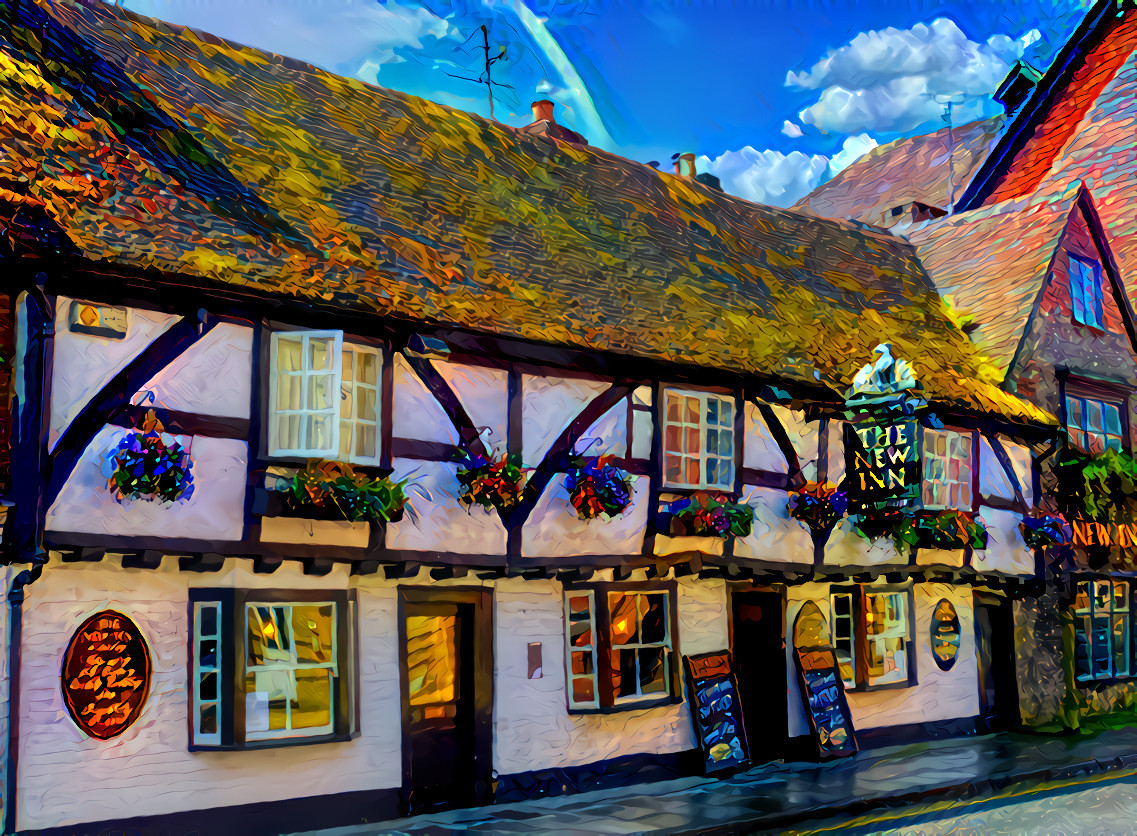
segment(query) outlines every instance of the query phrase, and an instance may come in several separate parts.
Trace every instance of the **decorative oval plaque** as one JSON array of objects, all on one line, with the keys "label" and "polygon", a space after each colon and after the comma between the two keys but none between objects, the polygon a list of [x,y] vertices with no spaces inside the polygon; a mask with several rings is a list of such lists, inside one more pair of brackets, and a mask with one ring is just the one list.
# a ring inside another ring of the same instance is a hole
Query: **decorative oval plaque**
[{"label": "decorative oval plaque", "polygon": [[81,729],[94,738],[105,740],[121,734],[136,720],[148,695],[152,668],[148,647],[138,627],[126,616],[114,611],[106,610],[93,615],[82,624],[71,639],[64,656],[61,677],[64,700],[70,716]]},{"label": "decorative oval plaque", "polygon": [[938,667],[945,672],[954,665],[959,650],[960,640],[960,623],[954,606],[945,599],[941,599],[934,609],[931,621],[931,640],[933,656]]}]

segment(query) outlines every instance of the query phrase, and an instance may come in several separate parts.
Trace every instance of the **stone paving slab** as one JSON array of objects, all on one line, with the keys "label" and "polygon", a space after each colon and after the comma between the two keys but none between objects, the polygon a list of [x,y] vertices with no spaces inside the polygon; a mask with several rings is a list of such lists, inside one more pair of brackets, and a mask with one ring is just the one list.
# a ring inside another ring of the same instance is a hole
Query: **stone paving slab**
[{"label": "stone paving slab", "polygon": [[688,778],[486,807],[429,814],[387,822],[319,831],[325,836],[414,835],[461,832],[623,834],[637,833],[694,834],[746,833],[785,827],[809,819],[859,815],[872,810],[934,799],[959,798],[990,794],[1014,784],[1060,780],[1137,766],[1137,728],[1127,728],[1090,736],[1048,736],[1008,733],[926,742],[871,750],[827,764],[769,763],[724,779]]}]

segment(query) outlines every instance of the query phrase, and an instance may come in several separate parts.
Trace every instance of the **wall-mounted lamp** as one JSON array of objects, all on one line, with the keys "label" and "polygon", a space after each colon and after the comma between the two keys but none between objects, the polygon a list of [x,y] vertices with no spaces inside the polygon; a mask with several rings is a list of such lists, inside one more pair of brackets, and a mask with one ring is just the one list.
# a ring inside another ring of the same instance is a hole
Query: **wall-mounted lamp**
[{"label": "wall-mounted lamp", "polygon": [[428,358],[445,358],[450,355],[450,347],[441,339],[414,334],[410,337],[406,350],[406,354]]}]

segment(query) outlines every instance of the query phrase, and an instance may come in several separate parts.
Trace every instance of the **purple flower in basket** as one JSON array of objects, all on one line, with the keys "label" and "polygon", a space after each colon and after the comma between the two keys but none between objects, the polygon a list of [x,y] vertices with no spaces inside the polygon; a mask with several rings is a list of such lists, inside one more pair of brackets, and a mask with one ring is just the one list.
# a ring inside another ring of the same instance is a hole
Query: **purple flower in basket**
[{"label": "purple flower in basket", "polygon": [[1041,548],[1049,546],[1070,544],[1073,538],[1072,528],[1067,520],[1060,515],[1038,513],[1033,515],[1025,516],[1019,524],[1020,531],[1027,546],[1031,548]]}]

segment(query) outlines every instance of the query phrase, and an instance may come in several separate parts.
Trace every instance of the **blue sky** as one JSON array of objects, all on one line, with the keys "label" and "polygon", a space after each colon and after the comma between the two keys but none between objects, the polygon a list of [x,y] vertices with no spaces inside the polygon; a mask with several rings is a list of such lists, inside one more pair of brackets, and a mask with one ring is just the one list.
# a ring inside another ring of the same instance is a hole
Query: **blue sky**
[{"label": "blue sky", "polygon": [[311,62],[328,70],[489,116],[486,85],[464,80],[482,73],[481,25],[487,26],[493,54],[505,53],[492,69],[495,87],[495,118],[514,126],[529,122],[529,102],[542,97],[557,101],[557,119],[583,133],[592,144],[640,161],[658,160],[666,166],[674,153],[694,151],[731,193],[770,204],[786,206],[874,145],[944,126],[944,102],[952,100],[956,125],[999,112],[989,95],[1019,57],[1043,70],[1090,6],[1089,0],[971,1],[924,0],[524,0],[118,0],[129,9]]}]

